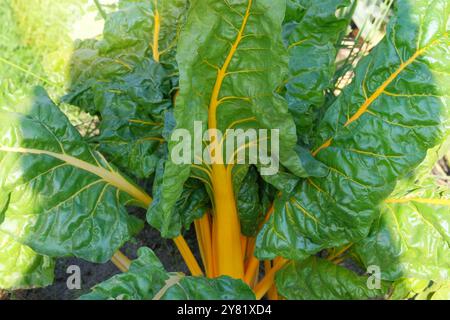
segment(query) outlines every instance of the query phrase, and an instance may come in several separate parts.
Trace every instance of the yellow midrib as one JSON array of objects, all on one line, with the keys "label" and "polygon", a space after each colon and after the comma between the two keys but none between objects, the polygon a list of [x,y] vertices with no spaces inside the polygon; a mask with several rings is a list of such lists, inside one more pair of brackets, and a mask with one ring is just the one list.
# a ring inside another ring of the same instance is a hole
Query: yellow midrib
[{"label": "yellow midrib", "polygon": [[185,276],[181,274],[176,274],[171,276],[167,279],[163,288],[154,296],[152,300],[161,300],[166,292],[171,288],[174,286],[179,284],[179,283]]},{"label": "yellow midrib", "polygon": [[430,198],[400,198],[398,199],[388,199],[384,202],[390,204],[397,204],[413,202],[421,203],[426,204],[441,205],[450,206],[450,200],[446,199]]},{"label": "yellow midrib", "polygon": [[[400,64],[399,68],[387,78],[379,88],[368,98],[365,101],[358,109],[356,113],[351,117],[350,117],[344,125],[344,127],[348,127],[352,123],[358,120],[361,116],[367,112],[369,107],[399,75],[401,72],[411,64],[421,55],[432,46],[437,43],[441,41],[441,39],[437,39],[428,45],[418,50],[406,61]],[[314,157],[321,151],[329,147],[333,143],[333,138],[330,138],[314,151],[312,153]]]},{"label": "yellow midrib", "polygon": [[[215,208],[213,222],[213,230],[212,239],[215,262],[217,275],[227,275],[236,278],[243,278],[244,276],[240,238],[240,226],[231,178],[227,175],[227,171],[225,165],[216,163],[212,165],[212,183],[213,187]],[[243,38],[243,35],[248,22],[253,1],[249,0],[245,14],[243,17],[242,24],[221,68],[218,70],[209,105],[208,114],[208,129],[217,129],[217,109],[220,103],[219,95],[230,64]],[[211,138],[211,159],[223,159],[222,151],[215,136]]]},{"label": "yellow midrib", "polygon": [[249,0],[245,15],[244,16],[242,24],[235,41],[232,46],[228,54],[222,67],[218,72],[213,90],[211,97],[209,109],[209,129],[217,129],[217,109],[219,102],[219,96],[224,78],[225,78],[228,68],[241,41],[250,15],[250,11],[252,4],[252,0]]},{"label": "yellow midrib", "polygon": [[152,198],[133,184],[128,181],[122,176],[116,172],[112,172],[102,167],[99,167],[69,155],[52,152],[51,151],[28,148],[14,147],[0,147],[0,151],[25,154],[46,155],[62,161],[72,166],[93,174],[101,178],[111,185],[124,192],[143,203],[144,205],[148,206],[152,203]]},{"label": "yellow midrib", "polygon": [[159,12],[157,8],[157,1],[155,1],[154,23],[153,38],[153,48],[152,46],[153,53],[153,57],[156,62],[160,62],[159,42],[160,31],[161,25],[161,18]]}]

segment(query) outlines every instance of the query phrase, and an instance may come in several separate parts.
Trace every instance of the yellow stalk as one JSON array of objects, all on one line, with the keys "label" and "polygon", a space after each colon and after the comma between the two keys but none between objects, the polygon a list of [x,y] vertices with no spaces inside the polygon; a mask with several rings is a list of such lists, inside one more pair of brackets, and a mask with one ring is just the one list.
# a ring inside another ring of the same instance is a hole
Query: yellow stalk
[{"label": "yellow stalk", "polygon": [[[231,176],[227,172],[225,165],[219,163],[217,160],[223,160],[222,150],[219,142],[215,136],[211,142],[211,159],[215,159],[212,168],[212,184],[214,195],[214,202],[215,208],[213,226],[213,248],[216,259],[217,275],[227,275],[241,280],[244,276],[244,272],[242,251],[240,237],[240,224],[236,206]],[[235,54],[242,39],[248,21],[250,16],[250,11],[253,1],[249,0],[246,12],[243,18],[242,23],[235,40],[228,53],[223,65],[218,71],[211,97],[208,112],[208,129],[217,129],[217,110],[220,104],[220,94],[223,82],[227,74],[228,68]]]},{"label": "yellow stalk", "polygon": [[245,258],[246,264],[245,262],[246,268],[247,268],[250,260],[254,253],[256,243],[256,239],[255,237],[251,237],[247,242],[247,245]]},{"label": "yellow stalk", "polygon": [[206,273],[209,278],[214,277],[213,260],[212,250],[211,229],[209,215],[207,212],[202,218],[195,221],[195,226],[197,237],[202,258]]},{"label": "yellow stalk", "polygon": [[161,61],[160,60],[159,43],[159,39],[161,24],[161,18],[159,12],[157,8],[157,0],[155,0],[154,3],[155,8],[154,15],[153,37],[153,43],[152,47],[153,55],[153,59],[157,62]]},{"label": "yellow stalk", "polygon": [[288,262],[288,260],[281,258],[277,258],[275,263],[273,267],[265,276],[255,287],[254,290],[257,300],[261,300],[264,296],[270,289],[273,285],[276,272],[278,271],[285,266]]},{"label": "yellow stalk", "polygon": [[[332,261],[339,257],[347,251],[353,246],[353,243],[351,243],[349,244],[343,248],[338,252],[333,254],[328,257],[327,256],[327,260]],[[334,248],[333,250],[335,250]]]},{"label": "yellow stalk", "polygon": [[173,240],[181,254],[188,267],[190,271],[193,276],[203,276],[203,273],[196,259],[185,240],[181,235]]},{"label": "yellow stalk", "polygon": [[227,173],[226,166],[219,164],[213,164],[212,182],[214,193],[214,201],[215,207],[214,218],[214,252],[216,256],[217,266],[217,275],[226,275],[238,279],[242,279],[244,275],[243,258],[241,244],[241,236],[240,223],[237,211],[233,187],[231,178]]},{"label": "yellow stalk", "polygon": [[130,268],[131,262],[122,252],[118,251],[114,254],[114,255],[111,260],[114,265],[122,272],[128,272],[129,268]]},{"label": "yellow stalk", "polygon": [[[272,285],[267,294],[269,300],[279,300],[278,293],[275,285]],[[266,274],[271,270],[272,266],[272,264],[270,260],[266,260],[265,262],[264,260],[264,266]]]},{"label": "yellow stalk", "polygon": [[245,282],[249,285],[252,283],[255,276],[258,271],[259,267],[259,261],[256,257],[252,256],[250,259],[249,263],[248,261],[248,266],[245,272],[244,281]]}]

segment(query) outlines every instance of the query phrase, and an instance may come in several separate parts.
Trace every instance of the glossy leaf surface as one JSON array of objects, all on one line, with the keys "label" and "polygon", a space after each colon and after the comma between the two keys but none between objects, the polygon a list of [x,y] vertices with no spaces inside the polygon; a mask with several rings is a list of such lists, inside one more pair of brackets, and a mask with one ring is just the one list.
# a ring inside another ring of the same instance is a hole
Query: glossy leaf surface
[{"label": "glossy leaf surface", "polygon": [[[298,176],[306,176],[307,174],[294,148],[297,140],[294,122],[288,112],[286,103],[281,97],[274,93],[287,71],[287,54],[282,44],[281,27],[285,9],[285,1],[252,1],[229,1],[197,0],[192,2],[186,23],[181,33],[178,46],[177,59],[180,71],[180,92],[175,110],[176,129],[182,129],[195,136],[194,122],[197,121],[203,124],[203,129],[218,129],[224,132],[228,129],[237,128],[254,128],[278,129],[280,138],[280,162]],[[179,235],[179,228],[162,221],[173,219],[171,212],[182,191],[183,185],[190,176],[196,175],[197,171],[188,165],[178,165],[169,160],[165,166],[165,175],[162,185],[161,198],[156,198],[148,216],[149,223],[161,230],[164,236],[171,237]],[[173,142],[168,145],[171,154],[177,143]]]},{"label": "glossy leaf surface", "polygon": [[349,17],[337,17],[337,10],[347,6],[351,3],[346,0],[328,0],[324,1],[304,0],[291,1],[283,28],[283,37],[289,56],[289,73],[286,83],[286,96],[289,106],[289,110],[295,120],[298,134],[303,143],[310,144],[310,136],[317,122],[322,107],[325,101],[325,91],[333,86],[332,80],[335,70],[335,63],[339,41],[349,22]]},{"label": "glossy leaf surface", "polygon": [[369,233],[371,225],[378,215],[380,203],[392,192],[398,179],[408,173],[423,160],[428,150],[441,142],[445,135],[448,124],[448,88],[449,82],[448,28],[447,19],[450,12],[446,1],[404,1],[397,2],[396,16],[391,20],[386,37],[357,67],[354,81],[344,91],[327,111],[320,125],[312,155],[329,168],[329,174],[324,178],[311,178],[301,181],[292,194],[285,194],[275,205],[275,213],[258,238],[258,255],[263,258],[272,258],[278,255],[300,260],[325,248],[339,246],[362,239]]},{"label": "glossy leaf surface", "polygon": [[76,256],[94,262],[105,262],[143,225],[140,221],[128,215],[124,206],[132,199],[129,194],[143,205],[148,204],[150,200],[140,189],[131,183],[110,166],[99,153],[93,151],[83,140],[78,132],[52,102],[43,89],[37,88],[31,101],[14,108],[14,111],[4,110],[0,111],[0,160],[2,164],[0,168],[0,191],[11,196],[4,220],[0,227],[0,231],[9,235],[40,253],[51,256]]},{"label": "glossy leaf surface", "polygon": [[381,208],[381,214],[375,222],[369,236],[357,244],[355,250],[358,255],[365,265],[380,265],[383,279],[390,280],[395,280],[403,278],[410,278],[441,281],[448,279],[450,272],[450,194],[447,188],[438,189],[433,187],[436,182],[432,181],[431,185],[411,191],[401,197],[389,199]]},{"label": "glossy leaf surface", "polygon": [[0,232],[0,288],[10,290],[27,289],[46,286],[53,283],[54,275],[54,263],[53,259],[36,253],[28,247],[19,243],[5,233]]}]

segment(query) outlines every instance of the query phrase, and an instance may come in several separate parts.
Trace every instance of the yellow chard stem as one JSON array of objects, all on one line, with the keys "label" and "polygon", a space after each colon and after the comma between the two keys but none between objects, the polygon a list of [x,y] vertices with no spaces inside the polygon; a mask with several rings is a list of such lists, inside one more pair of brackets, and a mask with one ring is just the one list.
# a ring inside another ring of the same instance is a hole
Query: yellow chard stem
[{"label": "yellow chard stem", "polygon": [[193,276],[203,276],[203,273],[196,259],[185,240],[181,235],[173,240],[180,252],[190,271]]},{"label": "yellow chard stem", "polygon": [[214,164],[212,167],[212,182],[214,193],[215,212],[214,213],[214,236],[216,237],[214,242],[216,259],[217,263],[217,275],[226,275],[238,279],[243,279],[244,275],[243,258],[241,244],[241,236],[240,223],[237,211],[231,176],[227,174],[225,166],[221,164]]},{"label": "yellow chard stem", "polygon": [[265,294],[269,291],[274,284],[274,280],[276,272],[278,271],[286,265],[289,261],[285,259],[281,258],[277,258],[277,259],[273,267],[265,276],[255,287],[254,290],[257,300],[259,300],[263,298]]},{"label": "yellow chard stem", "polygon": [[[217,275],[225,275],[239,279],[244,279],[244,273],[243,258],[241,244],[241,236],[240,223],[237,211],[232,181],[231,171],[224,164],[220,163],[223,159],[221,142],[217,140],[217,137],[211,137],[211,159],[213,159],[212,174],[213,197],[215,208],[213,219],[213,250],[216,259]],[[220,104],[220,95],[223,82],[227,74],[228,68],[243,38],[243,35],[249,19],[251,6],[253,1],[249,0],[246,12],[243,18],[242,23],[235,40],[230,49],[222,66],[218,71],[211,97],[208,112],[208,128],[213,130],[218,128],[217,117],[217,110]]]},{"label": "yellow chard stem", "polygon": [[129,268],[130,268],[131,262],[122,252],[118,251],[114,254],[114,255],[111,260],[114,265],[122,272],[128,272]]}]

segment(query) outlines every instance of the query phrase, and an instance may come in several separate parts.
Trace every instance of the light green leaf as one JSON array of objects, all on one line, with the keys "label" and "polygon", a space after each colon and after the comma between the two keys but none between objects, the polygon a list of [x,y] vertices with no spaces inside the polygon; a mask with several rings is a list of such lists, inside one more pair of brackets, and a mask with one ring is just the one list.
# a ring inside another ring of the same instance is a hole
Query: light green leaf
[{"label": "light green leaf", "polygon": [[404,278],[406,279],[401,279],[394,282],[392,287],[393,287],[392,293],[390,295],[389,300],[399,300],[415,298],[413,297],[422,292],[429,286],[430,282],[429,280],[425,280],[410,278]]},{"label": "light green leaf", "polygon": [[448,279],[450,275],[450,194],[448,189],[444,188],[440,190],[433,186],[437,183],[433,180],[428,187],[418,189],[403,195],[404,196],[390,199],[381,206],[381,214],[375,222],[369,236],[356,245],[355,251],[366,266],[371,265],[376,265],[380,267],[383,279],[390,280],[395,280],[403,278],[411,278],[440,281]]},{"label": "light green leaf", "polygon": [[286,267],[279,271],[276,277],[276,284],[279,294],[284,297],[291,300],[358,300],[383,297],[387,292],[388,287],[384,282],[379,289],[369,289],[368,284],[368,278],[364,276],[359,276],[352,271],[340,266],[334,264],[326,260],[315,257],[313,257],[301,262],[291,262]]},{"label": "light green leaf", "polygon": [[28,289],[47,286],[53,283],[54,277],[54,268],[55,264],[53,259],[48,257],[44,256],[38,254],[28,247],[19,243],[5,233],[0,232],[0,289],[13,290],[24,289]]},{"label": "light green leaf", "polygon": [[302,258],[328,247],[334,247],[361,240],[369,233],[371,225],[378,215],[378,206],[393,190],[397,181],[422,162],[428,149],[437,145],[444,139],[448,124],[448,102],[450,63],[448,52],[448,26],[447,21],[450,11],[447,1],[433,1],[429,0],[413,1],[402,0],[397,2],[396,16],[391,20],[386,37],[356,68],[355,78],[327,111],[319,127],[313,155],[329,168],[329,174],[323,178],[314,177],[301,181],[292,194],[286,195],[275,203],[275,214],[262,230],[257,242],[259,256],[267,260],[279,255],[289,258]]},{"label": "light green leaf", "polygon": [[32,100],[10,110],[0,110],[0,193],[12,194],[4,221],[0,226],[0,230],[39,253],[51,256],[76,256],[94,262],[105,262],[142,227],[142,221],[128,215],[124,205],[132,200],[145,207],[151,202],[150,197],[126,179],[115,169],[109,165],[99,153],[92,151],[69,121],[53,103],[42,88],[36,88]]},{"label": "light green leaf", "polygon": [[444,283],[439,285],[435,290],[431,298],[431,300],[446,300],[446,301],[450,300],[450,282],[446,282]]}]

